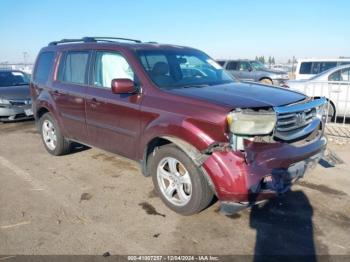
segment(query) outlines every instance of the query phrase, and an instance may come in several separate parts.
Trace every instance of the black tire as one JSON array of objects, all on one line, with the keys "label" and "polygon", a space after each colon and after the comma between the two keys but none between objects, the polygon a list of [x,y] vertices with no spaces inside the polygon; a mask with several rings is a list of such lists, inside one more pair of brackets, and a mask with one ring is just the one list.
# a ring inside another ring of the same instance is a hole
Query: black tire
[{"label": "black tire", "polygon": [[260,83],[268,85],[273,85],[273,81],[272,80],[267,78],[262,78],[264,79],[259,80]]},{"label": "black tire", "polygon": [[336,113],[336,109],[333,103],[328,100],[329,106],[327,106],[328,108],[326,109],[329,109],[327,115],[327,120],[328,124],[330,122],[337,122],[335,121],[336,119],[335,120]]},{"label": "black tire", "polygon": [[[203,210],[209,205],[213,198],[213,193],[206,179],[199,168],[196,167],[191,159],[181,150],[173,144],[169,144],[156,148],[151,155],[148,163],[149,165],[149,169],[151,173],[154,186],[158,194],[161,198],[164,203],[171,209],[176,212],[182,215],[190,215],[195,214]],[[180,206],[175,205],[166,198],[162,192],[158,183],[157,176],[157,172],[158,164],[166,157],[174,158],[180,162],[187,170],[191,179],[192,187],[190,199],[186,205]]]},{"label": "black tire", "polygon": [[[43,143],[47,151],[51,154],[57,156],[68,154],[70,151],[70,143],[62,134],[57,123],[57,122],[54,118],[51,113],[45,113],[39,120],[39,129]],[[46,143],[44,139],[43,131],[43,127],[45,120],[46,120],[50,121],[53,125],[55,132],[57,140],[56,145],[54,149],[50,149]]]}]

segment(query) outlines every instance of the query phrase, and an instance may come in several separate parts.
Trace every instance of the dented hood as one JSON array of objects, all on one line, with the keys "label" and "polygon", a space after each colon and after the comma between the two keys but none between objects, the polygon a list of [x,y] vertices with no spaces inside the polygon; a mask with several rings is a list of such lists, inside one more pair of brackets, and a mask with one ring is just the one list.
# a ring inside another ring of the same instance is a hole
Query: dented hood
[{"label": "dented hood", "polygon": [[306,96],[300,93],[292,91],[282,88],[258,84],[256,83],[244,83],[238,82],[236,83],[203,87],[189,87],[169,90],[169,92],[183,96],[203,100],[217,104],[234,108],[243,108],[266,107],[271,107],[285,105],[303,100]]}]

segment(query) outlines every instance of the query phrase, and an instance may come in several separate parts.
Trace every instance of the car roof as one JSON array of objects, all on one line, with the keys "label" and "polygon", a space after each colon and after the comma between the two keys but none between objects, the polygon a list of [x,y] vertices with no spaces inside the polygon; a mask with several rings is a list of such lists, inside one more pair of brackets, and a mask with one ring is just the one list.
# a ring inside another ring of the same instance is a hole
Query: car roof
[{"label": "car roof", "polygon": [[245,61],[250,62],[251,61],[255,61],[257,60],[249,59],[216,59],[216,61],[230,62],[233,61]]},{"label": "car roof", "polygon": [[0,72],[19,72],[24,73],[22,70],[16,69],[2,68],[0,68]]},{"label": "car roof", "polygon": [[333,58],[335,59],[327,58],[322,59],[312,58],[299,58],[298,57],[297,62],[301,63],[302,62],[335,62],[350,61],[350,58]]},{"label": "car roof", "polygon": [[166,44],[160,44],[156,42],[142,42],[139,40],[130,39],[126,38],[106,37],[84,37],[79,39],[63,39],[59,41],[55,41],[50,43],[45,49],[64,50],[68,49],[81,48],[87,48],[102,47],[108,49],[112,49],[116,47],[121,47],[126,49],[141,50],[180,50],[178,49],[187,50],[197,50],[190,47],[176,45]]}]

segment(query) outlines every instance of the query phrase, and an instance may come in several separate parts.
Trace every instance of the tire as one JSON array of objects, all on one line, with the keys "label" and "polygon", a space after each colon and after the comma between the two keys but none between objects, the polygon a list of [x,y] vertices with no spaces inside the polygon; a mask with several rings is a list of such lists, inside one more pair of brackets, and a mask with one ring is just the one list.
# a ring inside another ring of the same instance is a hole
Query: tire
[{"label": "tire", "polygon": [[337,122],[335,121],[336,119],[335,120],[336,113],[336,109],[333,103],[328,100],[329,106],[327,106],[328,110],[327,117],[327,123],[332,122]]},{"label": "tire", "polygon": [[60,130],[56,120],[54,118],[51,113],[45,113],[39,120],[39,128],[42,140],[45,147],[48,152],[53,155],[58,156],[68,154],[70,151],[70,143],[62,134]]},{"label": "tire", "polygon": [[269,85],[273,85],[273,84],[272,80],[267,78],[264,78],[259,81],[259,82],[263,84]]},{"label": "tire", "polygon": [[[196,167],[191,159],[181,150],[173,144],[168,144],[163,146],[156,148],[149,160],[149,169],[151,173],[154,186],[158,194],[167,206],[174,211],[182,215],[190,215],[198,213],[207,207],[213,198],[213,193],[207,181],[199,168]],[[171,172],[175,168],[176,172]]]}]

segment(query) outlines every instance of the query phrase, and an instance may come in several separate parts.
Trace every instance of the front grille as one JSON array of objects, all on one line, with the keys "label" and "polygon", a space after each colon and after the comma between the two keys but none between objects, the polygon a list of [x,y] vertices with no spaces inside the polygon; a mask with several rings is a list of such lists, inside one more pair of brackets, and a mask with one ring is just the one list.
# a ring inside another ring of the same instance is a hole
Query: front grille
[{"label": "front grille", "polygon": [[13,99],[9,100],[9,101],[12,106],[22,106],[31,104],[31,100],[29,99],[21,100],[23,99],[19,100],[21,99]]},{"label": "front grille", "polygon": [[276,130],[282,132],[286,132],[298,129],[303,127],[311,123],[312,121],[316,116],[316,110],[315,108],[311,108],[302,111],[291,113],[281,114],[277,116],[277,121]]},{"label": "front grille", "polygon": [[326,105],[326,98],[318,98],[307,102],[273,108],[276,112],[277,116],[277,120],[276,127],[274,133],[274,137],[280,140],[289,142],[304,138],[313,132],[318,129],[323,128],[322,121],[318,115],[317,117],[317,108]]}]

